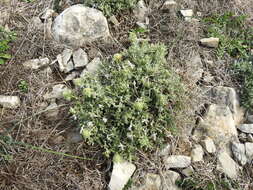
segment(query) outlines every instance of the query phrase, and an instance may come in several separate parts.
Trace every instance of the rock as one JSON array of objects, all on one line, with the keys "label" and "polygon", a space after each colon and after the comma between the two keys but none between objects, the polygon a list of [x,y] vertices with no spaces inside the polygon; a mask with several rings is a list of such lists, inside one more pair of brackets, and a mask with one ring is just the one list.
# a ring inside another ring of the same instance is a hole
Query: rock
[{"label": "rock", "polygon": [[248,115],[247,118],[247,122],[250,122],[248,123],[253,124],[253,115]]},{"label": "rock", "polygon": [[203,161],[204,152],[201,146],[200,145],[196,145],[194,149],[192,150],[191,155],[192,162],[198,162]]},{"label": "rock", "polygon": [[73,132],[69,132],[67,135],[67,139],[69,143],[75,143],[73,144],[79,143],[85,140],[83,138],[79,131],[71,131]]},{"label": "rock", "polygon": [[73,80],[79,76],[79,72],[73,71],[75,72],[72,72],[68,75],[67,76],[65,79],[65,81],[69,81]]},{"label": "rock", "polygon": [[122,162],[114,162],[113,169],[111,177],[109,184],[109,189],[112,190],[122,190],[129,180],[133,174],[136,169],[136,166],[129,162],[125,161],[120,161]]},{"label": "rock", "polygon": [[14,109],[19,107],[21,103],[21,101],[19,97],[17,96],[8,96],[0,95],[0,105],[5,108],[9,108]]},{"label": "rock", "polygon": [[186,75],[187,75],[190,81],[192,81],[192,83],[196,83],[197,81],[201,79],[204,69],[203,71],[203,65],[199,54],[196,55],[194,55],[187,63],[187,71]]},{"label": "rock", "polygon": [[251,162],[253,158],[253,143],[247,143],[249,142],[245,143],[245,150],[248,161],[249,162]]},{"label": "rock", "polygon": [[232,152],[235,158],[238,162],[239,164],[243,166],[244,165],[247,163],[247,160],[245,152],[245,148],[244,144],[236,143],[237,142],[232,142],[231,145]]},{"label": "rock", "polygon": [[88,56],[87,54],[83,49],[79,48],[79,49],[73,52],[73,57],[74,67],[77,68],[86,66],[88,63]]},{"label": "rock", "polygon": [[177,5],[177,3],[173,0],[166,0],[163,5],[162,8],[162,10],[169,10],[174,9]]},{"label": "rock", "polygon": [[211,138],[207,137],[202,141],[202,145],[207,152],[210,153],[215,153],[216,152],[216,148],[214,142]]},{"label": "rock", "polygon": [[219,86],[213,88],[211,94],[212,92],[212,98],[214,98],[216,104],[223,105],[225,105],[229,107],[233,115],[233,117],[235,121],[235,125],[237,125],[243,121],[244,117],[244,110],[241,106],[240,108],[240,102],[239,97],[235,90],[235,89],[227,87]]},{"label": "rock", "polygon": [[76,47],[80,47],[86,44],[86,43],[95,41],[100,39],[104,39],[110,36],[107,20],[106,19],[102,12],[93,8],[86,7],[83,5],[79,4],[70,7],[64,10],[61,14],[57,16],[53,24],[52,29],[53,35],[55,39],[60,43],[64,44],[68,46]]},{"label": "rock", "polygon": [[247,140],[248,142],[252,142],[253,144],[253,135],[251,134],[247,134]]},{"label": "rock", "polygon": [[217,169],[222,172],[223,172],[229,177],[233,179],[237,178],[238,173],[239,169],[239,167],[234,160],[230,157],[228,153],[224,152],[220,152],[218,156],[218,162]]},{"label": "rock", "polygon": [[64,49],[64,50],[61,55],[60,53],[57,57],[57,60],[59,64],[59,68],[61,72],[65,72],[65,73],[69,72],[74,69],[74,65],[71,59],[72,53],[73,53],[71,49]]},{"label": "rock", "polygon": [[119,26],[120,24],[116,17],[114,15],[110,17],[109,20],[109,21],[115,25],[115,26]]},{"label": "rock", "polygon": [[247,142],[247,134],[243,133],[240,133],[238,136],[238,137],[241,143],[242,142]]},{"label": "rock", "polygon": [[187,9],[183,10],[180,10],[180,14],[181,13],[183,17],[187,18],[188,16],[188,18],[193,16],[193,14],[194,14],[192,9]]},{"label": "rock", "polygon": [[164,161],[167,169],[172,168],[185,168],[189,166],[190,166],[191,162],[191,157],[187,156],[179,155],[173,155],[171,156],[170,156],[166,159]]},{"label": "rock", "polygon": [[63,93],[69,89],[65,86],[67,85],[62,84],[58,84],[54,86],[53,85],[53,90],[49,93],[48,93],[43,96],[45,100],[54,99],[58,99],[63,98]]},{"label": "rock", "polygon": [[253,134],[253,124],[242,124],[237,127],[240,131],[241,131],[245,133]]},{"label": "rock", "polygon": [[49,65],[49,61],[50,62],[48,58],[40,58],[38,59],[34,59],[24,62],[23,66],[28,69],[31,69],[36,70]]},{"label": "rock", "polygon": [[179,188],[175,185],[176,181],[180,179],[180,175],[176,172],[172,171],[168,170],[170,171],[165,172],[163,176],[164,176],[162,187],[161,189],[164,190],[179,190]]},{"label": "rock", "polygon": [[52,18],[55,13],[56,15],[56,12],[52,9],[46,9],[42,14],[40,17],[40,19],[44,21],[50,19],[48,18]]},{"label": "rock", "polygon": [[145,23],[146,19],[147,16],[149,11],[147,7],[146,6],[145,2],[143,0],[139,0],[137,4],[133,11],[135,17],[137,18],[138,22],[143,23]]},{"label": "rock", "polygon": [[146,174],[145,183],[144,185],[137,189],[140,190],[159,190],[161,186],[162,182],[160,176],[156,174],[151,173],[147,173],[149,174]]},{"label": "rock", "polygon": [[57,119],[57,117],[59,113],[59,107],[55,102],[51,102],[50,104],[46,109],[45,115],[48,119],[52,120]]},{"label": "rock", "polygon": [[92,74],[96,73],[102,63],[99,57],[97,57],[93,59],[86,67],[87,68],[83,70],[80,76],[82,77],[86,75],[87,73],[91,73]]},{"label": "rock", "polygon": [[171,150],[171,146],[172,145],[168,144],[166,145],[165,146],[165,147],[161,149],[162,150],[158,153],[159,155],[160,156],[168,156],[170,154]]},{"label": "rock", "polygon": [[219,38],[209,37],[211,38],[204,38],[200,40],[200,43],[204,46],[212,48],[217,48],[219,44]]},{"label": "rock", "polygon": [[186,176],[186,177],[190,177],[194,172],[194,170],[192,166],[189,166],[189,167],[182,170],[182,174]]},{"label": "rock", "polygon": [[194,138],[195,138],[200,141],[203,135],[204,136],[208,136],[213,139],[214,143],[218,146],[219,149],[226,149],[229,153],[230,151],[230,142],[233,141],[239,141],[238,138],[238,134],[236,129],[234,120],[231,112],[228,106],[219,105],[213,104],[211,104],[208,108],[204,116],[203,120],[200,121],[199,125],[195,128],[194,133]]}]

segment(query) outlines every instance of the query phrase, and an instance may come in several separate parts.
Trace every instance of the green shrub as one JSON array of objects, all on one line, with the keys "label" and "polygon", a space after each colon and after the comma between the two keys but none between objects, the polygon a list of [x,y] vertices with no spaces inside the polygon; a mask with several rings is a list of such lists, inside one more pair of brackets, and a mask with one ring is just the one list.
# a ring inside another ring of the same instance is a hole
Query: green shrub
[{"label": "green shrub", "polygon": [[97,8],[101,10],[106,16],[110,16],[114,14],[118,13],[123,10],[129,9],[134,7],[137,2],[137,0],[88,0],[84,1],[85,5]]},{"label": "green shrub", "polygon": [[111,61],[105,61],[96,75],[88,75],[77,82],[81,89],[81,93],[69,94],[76,105],[69,110],[79,122],[84,139],[90,144],[99,144],[104,150],[106,157],[116,153],[126,158],[131,159],[137,149],[142,150],[150,150],[155,147],[163,144],[169,131],[175,129],[175,121],[178,111],[182,110],[185,96],[185,89],[178,75],[174,73],[168,65],[165,58],[166,52],[165,46],[161,44],[150,44],[145,41],[140,42],[134,33],[130,33],[130,38],[132,45],[126,50],[118,54],[114,55]]},{"label": "green shrub", "polygon": [[226,53],[233,57],[236,57],[247,56],[249,52],[253,47],[253,28],[250,28],[246,22],[246,16],[242,15],[240,16],[236,16],[232,13],[229,12],[222,15],[216,15],[205,18],[204,21],[207,26],[206,32],[209,37],[216,37],[220,39],[220,42],[219,47],[217,52],[218,56],[222,56]]},{"label": "green shrub", "polygon": [[7,52],[10,48],[9,43],[13,41],[15,38],[15,34],[13,32],[9,32],[4,29],[4,28],[0,26],[0,65],[5,63],[6,61],[7,60],[11,58],[11,55],[8,53]]},{"label": "green shrub", "polygon": [[217,53],[218,56],[223,56],[226,52],[230,56],[235,59],[235,62],[230,69],[235,72],[236,77],[242,86],[241,92],[242,104],[247,108],[253,108],[253,61],[251,53],[253,49],[253,27],[250,27],[248,23],[246,23],[246,16],[242,15],[240,16],[236,16],[231,13],[226,13],[223,15],[217,15],[210,17],[206,18],[205,21],[208,24],[207,31],[208,36],[216,37],[220,38],[220,42],[219,47]]},{"label": "green shrub", "polygon": [[239,60],[234,63],[233,66],[233,70],[235,71],[235,75],[238,79],[242,85],[241,95],[240,96],[242,100],[242,103],[244,107],[249,109],[253,109],[253,60],[247,59],[242,59],[244,60]]}]

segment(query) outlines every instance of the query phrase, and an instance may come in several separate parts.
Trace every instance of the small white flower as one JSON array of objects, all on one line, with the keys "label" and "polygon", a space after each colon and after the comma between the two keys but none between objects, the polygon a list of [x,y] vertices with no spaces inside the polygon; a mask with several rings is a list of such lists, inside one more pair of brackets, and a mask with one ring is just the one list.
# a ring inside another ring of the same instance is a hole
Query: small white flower
[{"label": "small white flower", "polygon": [[87,123],[87,127],[89,127],[93,126],[93,121],[92,123],[91,121]]},{"label": "small white flower", "polygon": [[104,123],[106,123],[108,121],[107,118],[103,118]]}]

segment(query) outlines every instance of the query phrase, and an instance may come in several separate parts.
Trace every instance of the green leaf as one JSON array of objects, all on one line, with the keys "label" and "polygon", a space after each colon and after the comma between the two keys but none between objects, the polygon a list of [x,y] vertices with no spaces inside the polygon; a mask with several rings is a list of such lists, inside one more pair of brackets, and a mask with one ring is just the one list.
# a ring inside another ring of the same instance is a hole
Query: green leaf
[{"label": "green leaf", "polygon": [[11,55],[9,54],[4,53],[0,53],[0,58],[9,59],[11,58]]}]

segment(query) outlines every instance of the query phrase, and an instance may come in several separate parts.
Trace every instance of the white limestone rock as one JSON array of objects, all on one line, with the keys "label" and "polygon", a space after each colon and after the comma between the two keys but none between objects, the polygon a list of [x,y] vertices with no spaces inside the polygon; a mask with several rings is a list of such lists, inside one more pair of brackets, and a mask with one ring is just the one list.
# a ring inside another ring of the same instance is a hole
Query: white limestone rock
[{"label": "white limestone rock", "polygon": [[0,105],[5,108],[7,108],[14,109],[19,107],[21,103],[21,101],[19,97],[17,96],[10,96],[0,95]]},{"label": "white limestone rock", "polygon": [[100,10],[95,9],[87,7],[81,4],[77,4],[70,7],[66,9],[59,15],[55,18],[52,28],[52,32],[55,40],[65,45],[73,47],[81,47],[87,43],[95,41],[100,39],[104,39],[110,36],[107,20]]}]

